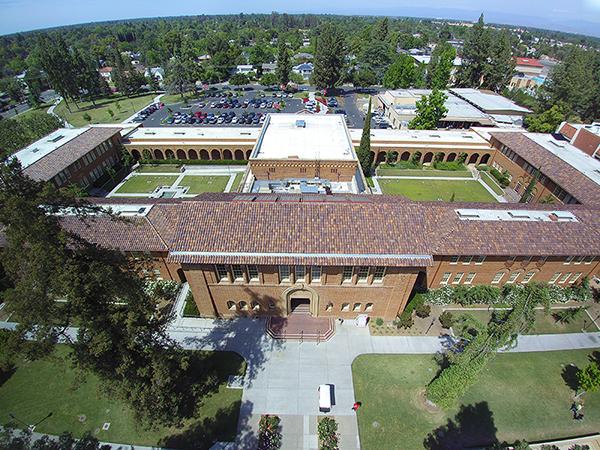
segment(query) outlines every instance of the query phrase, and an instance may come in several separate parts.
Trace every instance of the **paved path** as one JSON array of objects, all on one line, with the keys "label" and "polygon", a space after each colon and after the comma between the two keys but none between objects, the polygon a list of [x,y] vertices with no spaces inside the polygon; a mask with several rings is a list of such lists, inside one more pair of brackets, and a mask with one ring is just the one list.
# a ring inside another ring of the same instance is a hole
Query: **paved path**
[{"label": "paved path", "polygon": [[60,96],[54,103],[47,111],[47,114],[49,114],[54,116],[63,121],[64,123],[65,128],[73,128],[75,127],[66,121],[66,120],[59,116],[55,113],[54,112],[55,109],[58,105],[64,99]]}]

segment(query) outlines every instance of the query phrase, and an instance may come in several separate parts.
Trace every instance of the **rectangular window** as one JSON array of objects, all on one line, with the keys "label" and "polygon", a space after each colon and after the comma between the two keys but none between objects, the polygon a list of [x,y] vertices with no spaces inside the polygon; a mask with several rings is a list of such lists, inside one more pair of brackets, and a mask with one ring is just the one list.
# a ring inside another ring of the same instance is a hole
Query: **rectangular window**
[{"label": "rectangular window", "polygon": [[222,282],[225,281],[223,282],[229,281],[227,267],[224,265],[216,265],[216,267],[217,279]]},{"label": "rectangular window", "polygon": [[297,283],[304,282],[305,280],[306,271],[305,266],[295,266],[295,282]]},{"label": "rectangular window", "polygon": [[452,256],[450,260],[450,264],[454,265],[458,263],[460,257],[458,256]]},{"label": "rectangular window", "polygon": [[244,281],[244,276],[242,266],[238,265],[232,265],[231,267],[233,279],[238,282],[243,281]]},{"label": "rectangular window", "polygon": [[385,267],[377,267],[375,268],[374,269],[373,278],[373,282],[380,283],[382,283],[384,278],[385,272]]},{"label": "rectangular window", "polygon": [[345,266],[343,269],[342,278],[342,282],[344,283],[348,283],[352,282],[353,271],[353,267],[351,266]]},{"label": "rectangular window", "polygon": [[595,257],[593,256],[590,256],[586,257],[586,258],[584,262],[586,264],[590,264],[594,261]]},{"label": "rectangular window", "polygon": [[510,256],[507,260],[508,263],[511,264],[515,262],[516,258],[516,256]]},{"label": "rectangular window", "polygon": [[573,277],[569,280],[569,284],[573,284],[580,278],[582,274],[581,272],[576,272]]},{"label": "rectangular window", "polygon": [[471,262],[473,258],[473,256],[462,256],[461,261],[463,265],[469,265]]},{"label": "rectangular window", "polygon": [[248,265],[247,268],[248,275],[249,281],[254,282],[260,281],[259,280],[259,275],[258,270],[256,265]]},{"label": "rectangular window", "polygon": [[563,264],[565,265],[569,265],[573,261],[575,257],[573,256],[567,256]]},{"label": "rectangular window", "polygon": [[445,272],[443,276],[442,274],[442,279],[440,280],[440,284],[448,284],[448,280],[450,280],[451,275],[452,277],[452,272]]},{"label": "rectangular window", "polygon": [[547,256],[543,256],[539,258],[538,263],[538,264],[542,265],[543,264],[547,261]]},{"label": "rectangular window", "polygon": [[560,272],[556,272],[550,279],[548,283],[550,284],[554,284],[558,279],[561,275],[561,273]]},{"label": "rectangular window", "polygon": [[500,283],[500,282],[504,276],[505,273],[503,272],[497,272],[494,277],[491,283],[494,284],[496,284]]},{"label": "rectangular window", "polygon": [[287,282],[291,281],[290,280],[290,266],[288,265],[280,265],[279,268],[280,283]]},{"label": "rectangular window", "polygon": [[321,266],[312,266],[311,269],[311,282],[313,283],[317,283],[321,282],[321,274],[322,270]]},{"label": "rectangular window", "polygon": [[476,256],[475,259],[475,265],[480,265],[484,262],[485,258],[485,256]]},{"label": "rectangular window", "polygon": [[469,273],[468,273],[465,279],[464,284],[472,284],[473,281],[476,275],[476,273],[475,272],[471,272]]},{"label": "rectangular window", "polygon": [[518,278],[520,273],[518,272],[512,272],[506,282],[507,284],[511,284],[515,283]]},{"label": "rectangular window", "polygon": [[562,276],[558,282],[560,284],[564,284],[569,278],[571,276],[571,272],[567,272]]},{"label": "rectangular window", "polygon": [[584,263],[585,258],[584,256],[580,256],[575,259],[574,264],[578,265],[582,263],[583,261]]},{"label": "rectangular window", "polygon": [[452,281],[452,284],[459,284],[462,279],[464,275],[464,273],[460,272],[458,273],[456,273]]},{"label": "rectangular window", "polygon": [[357,275],[357,281],[360,282],[367,282],[369,273],[369,267],[363,266],[362,266],[358,268]]},{"label": "rectangular window", "polygon": [[534,277],[535,273],[534,271],[530,271],[529,273],[528,271],[521,282],[522,284],[526,284]]}]

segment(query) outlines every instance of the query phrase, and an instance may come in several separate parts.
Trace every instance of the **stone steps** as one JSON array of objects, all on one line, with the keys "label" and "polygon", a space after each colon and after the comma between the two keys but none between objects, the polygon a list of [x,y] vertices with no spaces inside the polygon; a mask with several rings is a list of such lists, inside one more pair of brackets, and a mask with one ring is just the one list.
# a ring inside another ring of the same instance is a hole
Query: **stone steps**
[{"label": "stone steps", "polygon": [[267,334],[275,339],[290,340],[317,341],[321,342],[329,340],[335,334],[335,324],[333,319],[327,318],[314,318],[308,313],[294,313],[289,316],[284,318],[280,317],[271,317],[267,320],[266,329]]}]

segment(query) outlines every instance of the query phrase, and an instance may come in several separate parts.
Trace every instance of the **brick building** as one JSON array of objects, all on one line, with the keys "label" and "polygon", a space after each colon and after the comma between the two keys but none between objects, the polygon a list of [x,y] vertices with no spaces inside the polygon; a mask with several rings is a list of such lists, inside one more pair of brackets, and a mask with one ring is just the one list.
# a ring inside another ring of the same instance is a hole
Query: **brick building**
[{"label": "brick building", "polygon": [[587,154],[597,159],[600,159],[600,123],[596,122],[590,125],[586,124],[570,124],[564,121],[559,127],[557,131],[559,133],[567,139],[573,146]]},{"label": "brick building", "polygon": [[121,134],[122,128],[117,126],[95,126],[76,129],[59,129],[14,154],[15,158],[19,160],[25,174],[35,180],[52,182],[56,187],[60,187],[72,184],[76,184],[86,188],[92,185],[105,174],[108,168],[121,167]]},{"label": "brick building", "polygon": [[144,252],[151,255],[155,262],[152,271],[163,278],[188,282],[201,315],[212,317],[230,317],[242,315],[289,315],[295,308],[307,307],[314,316],[353,318],[360,314],[391,319],[403,310],[413,289],[420,287],[436,288],[446,285],[462,285],[546,282],[564,286],[578,282],[584,277],[600,274],[600,211],[584,205],[538,205],[415,203],[396,197],[365,195],[309,195],[205,194],[189,200],[99,201],[128,219],[126,223],[97,215],[90,226],[71,216],[63,217],[63,226],[92,241],[130,253]]}]

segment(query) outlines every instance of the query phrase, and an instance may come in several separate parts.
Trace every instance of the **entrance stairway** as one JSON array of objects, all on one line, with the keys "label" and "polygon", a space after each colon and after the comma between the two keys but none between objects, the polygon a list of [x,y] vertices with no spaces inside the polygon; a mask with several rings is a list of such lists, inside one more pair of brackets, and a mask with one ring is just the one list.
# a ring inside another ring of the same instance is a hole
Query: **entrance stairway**
[{"label": "entrance stairway", "polygon": [[334,319],[314,317],[310,315],[309,305],[300,305],[287,317],[271,317],[267,320],[266,331],[272,338],[277,339],[306,341],[321,342],[329,340],[335,333],[335,326]]}]

